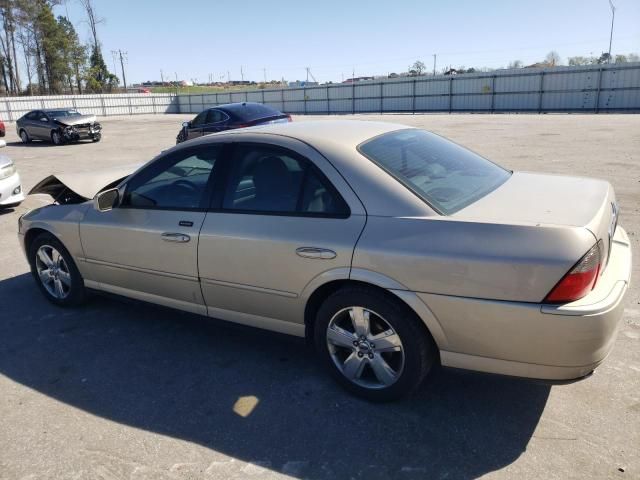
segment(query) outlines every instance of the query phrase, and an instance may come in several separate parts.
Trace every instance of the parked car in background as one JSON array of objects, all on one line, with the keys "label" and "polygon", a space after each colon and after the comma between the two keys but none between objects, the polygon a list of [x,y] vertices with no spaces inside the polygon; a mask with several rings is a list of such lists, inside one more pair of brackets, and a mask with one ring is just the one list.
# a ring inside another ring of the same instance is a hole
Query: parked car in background
[{"label": "parked car in background", "polygon": [[96,115],[84,115],[73,108],[32,110],[16,121],[16,130],[23,143],[28,143],[34,140],[40,140],[49,141],[56,145],[74,142],[85,139],[89,139],[95,142],[101,141],[102,129],[101,123],[96,122]]},{"label": "parked car in background", "polygon": [[10,158],[4,155],[0,155],[0,208],[14,207],[18,205],[24,200],[24,196],[21,184],[21,180],[14,163]]},{"label": "parked car in background", "polygon": [[416,389],[436,362],[453,367],[534,378],[561,380],[581,378],[594,370],[611,351],[623,311],[631,272],[631,245],[623,228],[618,225],[618,211],[613,187],[603,180],[509,171],[437,135],[396,124],[336,120],[263,126],[207,136],[169,149],[128,176],[122,169],[44,178],[30,193],[49,193],[62,204],[36,209],[19,219],[19,237],[38,287],[51,302],[66,307],[83,302],[88,287],[222,319],[309,338],[331,374],[347,389],[370,400],[391,400]]},{"label": "parked car in background", "polygon": [[176,139],[177,144],[187,140],[208,134],[233,129],[266,124],[279,123],[286,123],[292,121],[290,116],[264,104],[247,102],[222,105],[205,110],[199,114],[191,121],[184,123]]}]

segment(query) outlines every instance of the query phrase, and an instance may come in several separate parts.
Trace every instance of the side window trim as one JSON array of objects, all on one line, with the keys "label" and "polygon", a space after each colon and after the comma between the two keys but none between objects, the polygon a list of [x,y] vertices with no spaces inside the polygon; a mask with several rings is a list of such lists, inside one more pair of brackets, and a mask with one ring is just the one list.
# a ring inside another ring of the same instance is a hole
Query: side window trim
[{"label": "side window trim", "polygon": [[[276,216],[328,218],[341,219],[348,219],[351,215],[351,209],[338,190],[324,173],[313,161],[293,150],[279,145],[264,142],[231,142],[221,158],[220,167],[216,171],[218,180],[213,183],[219,185],[211,199],[209,211],[219,213]],[[296,204],[296,212],[285,212],[238,209],[225,208],[223,204],[225,195],[231,179],[232,165],[237,149],[244,146],[257,146],[279,150],[297,160],[301,161],[304,166],[303,180]],[[300,212],[302,199],[304,195],[304,183],[309,171],[313,171],[317,176],[319,180],[327,189],[333,195],[345,206],[346,210],[345,214],[316,212]]]},{"label": "side window trim", "polygon": [[177,155],[181,155],[183,159],[200,151],[208,147],[213,148],[220,146],[221,150],[219,159],[217,159],[209,175],[204,192],[200,201],[200,206],[195,208],[181,207],[134,206],[120,203],[117,208],[128,209],[165,211],[178,211],[205,212],[209,210],[208,206],[212,198],[213,188],[215,181],[218,176],[218,168],[223,165],[225,156],[229,145],[228,143],[215,143],[213,144],[201,145],[184,149],[169,153],[161,158],[157,158],[150,164],[141,170],[137,172],[135,176],[128,178],[123,184],[124,190],[123,195],[126,199],[126,194],[131,181],[139,175],[143,174],[147,169],[153,167],[156,162],[165,162],[170,163],[173,158]]}]

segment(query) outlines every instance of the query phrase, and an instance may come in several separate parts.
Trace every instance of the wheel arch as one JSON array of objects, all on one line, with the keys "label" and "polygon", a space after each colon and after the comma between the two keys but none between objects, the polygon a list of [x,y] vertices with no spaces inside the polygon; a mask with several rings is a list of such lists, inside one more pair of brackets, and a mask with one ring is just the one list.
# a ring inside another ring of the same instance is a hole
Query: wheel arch
[{"label": "wheel arch", "polygon": [[313,345],[313,327],[316,313],[325,299],[340,289],[351,286],[372,289],[393,300],[399,301],[416,316],[420,323],[430,335],[435,343],[438,350],[446,348],[448,344],[445,334],[438,320],[425,303],[413,292],[407,290],[393,288],[388,285],[399,285],[398,283],[382,275],[367,273],[364,278],[353,271],[350,278],[331,279],[315,288],[307,297],[304,311],[305,339],[309,345]]},{"label": "wheel arch", "polygon": [[42,234],[45,233],[53,236],[60,241],[58,237],[55,232],[42,226],[36,226],[28,229],[24,236],[24,245],[25,251],[28,257],[31,246],[36,238]]}]

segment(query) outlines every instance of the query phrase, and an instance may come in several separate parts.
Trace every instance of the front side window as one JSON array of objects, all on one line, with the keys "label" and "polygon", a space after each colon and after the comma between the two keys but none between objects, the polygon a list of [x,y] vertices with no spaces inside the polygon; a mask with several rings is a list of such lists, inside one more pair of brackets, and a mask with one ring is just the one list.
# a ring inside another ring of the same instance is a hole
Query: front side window
[{"label": "front side window", "polygon": [[340,195],[321,172],[309,161],[289,151],[276,147],[261,145],[239,145],[236,149],[232,162],[229,180],[223,202],[223,209],[246,212],[341,217],[349,216],[349,208]]},{"label": "front side window", "polygon": [[440,213],[450,215],[476,201],[494,190],[510,177],[511,172],[464,148],[435,134],[417,129],[406,129],[383,134],[367,141],[358,146],[358,151],[394,177]]},{"label": "front side window", "polygon": [[191,125],[193,127],[203,125],[206,121],[207,116],[208,112],[207,109],[199,114],[192,120]]},{"label": "front side window", "polygon": [[210,124],[211,123],[217,123],[225,121],[228,117],[227,115],[222,112],[218,110],[209,110],[208,115],[206,122]]},{"label": "front side window", "polygon": [[207,202],[206,194],[216,162],[221,153],[222,146],[215,145],[179,151],[153,163],[135,175],[127,184],[122,204],[123,207],[154,209],[171,209],[188,210],[204,208]]}]

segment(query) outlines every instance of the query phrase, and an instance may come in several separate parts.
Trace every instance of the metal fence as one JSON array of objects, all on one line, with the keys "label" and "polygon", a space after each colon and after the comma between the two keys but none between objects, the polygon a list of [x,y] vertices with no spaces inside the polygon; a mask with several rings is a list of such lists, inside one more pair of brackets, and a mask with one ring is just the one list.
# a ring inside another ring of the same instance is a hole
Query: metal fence
[{"label": "metal fence", "polygon": [[625,112],[640,111],[640,63],[544,68],[531,68],[459,75],[414,77],[306,87],[203,94],[114,94],[8,97],[0,100],[0,120],[13,121],[34,109],[74,107],[85,113],[101,116],[172,113],[198,113],[204,109],[220,104],[247,101],[264,103],[284,112],[298,114],[390,113],[405,112]]},{"label": "metal fence", "polygon": [[306,114],[382,113],[387,112],[620,112],[640,111],[640,63],[570,67],[530,68],[483,73],[414,77],[321,86],[223,93],[178,95],[179,113],[197,113],[206,108],[225,103],[249,101],[264,103],[286,113]]},{"label": "metal fence", "polygon": [[0,98],[0,120],[14,121],[31,110],[50,108],[65,108],[74,107],[86,114],[94,114],[100,116],[148,114],[180,113],[176,94],[91,94],[86,95],[35,96],[29,97],[12,97]]}]

